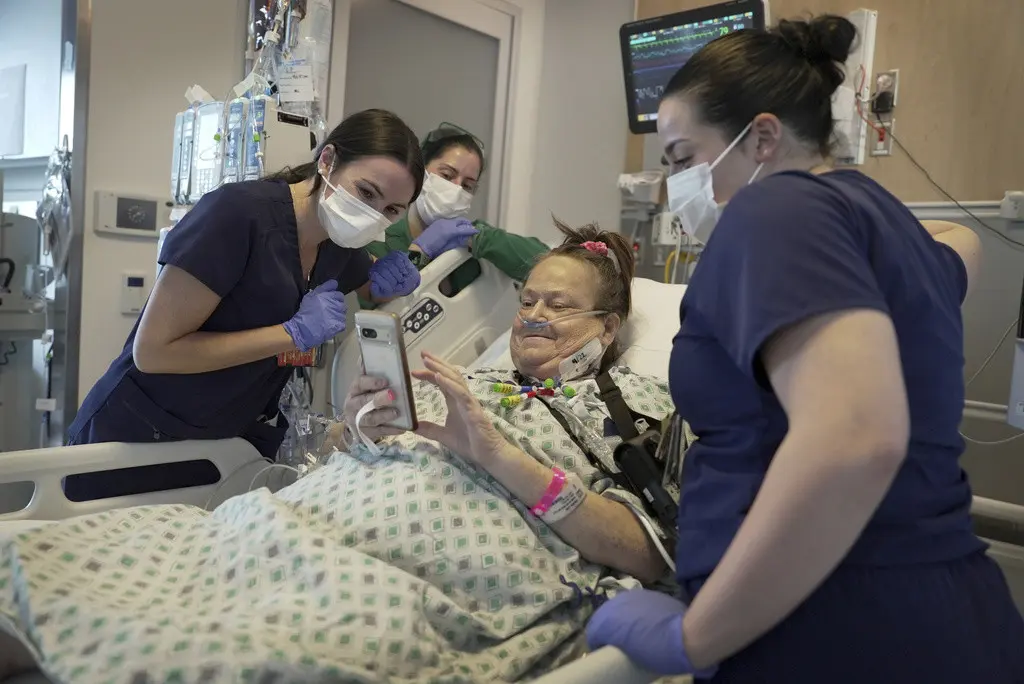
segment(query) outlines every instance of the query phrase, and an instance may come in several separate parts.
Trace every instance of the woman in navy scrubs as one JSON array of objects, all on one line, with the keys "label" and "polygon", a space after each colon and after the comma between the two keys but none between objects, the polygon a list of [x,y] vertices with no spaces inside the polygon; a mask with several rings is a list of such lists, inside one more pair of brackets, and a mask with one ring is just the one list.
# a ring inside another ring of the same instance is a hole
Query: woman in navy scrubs
[{"label": "woman in navy scrubs", "polygon": [[[69,444],[108,442],[147,442],[244,437],[267,458],[274,458],[288,426],[277,404],[291,371],[283,354],[314,349],[343,330],[345,325],[345,293],[355,291],[378,302],[409,293],[419,284],[419,274],[404,252],[373,261],[364,248],[403,214],[419,194],[425,173],[418,139],[403,121],[386,110],[367,110],[348,117],[330,133],[313,162],[262,180],[226,185],[206,195],[169,233],[158,259],[163,267],[144,310],[119,356],[88,394],[69,431]],[[152,489],[167,489],[196,483],[196,468],[168,467],[156,471],[89,474],[67,477],[64,491],[75,501]]]},{"label": "woman in navy scrubs", "polygon": [[685,457],[681,486],[677,570],[684,601],[645,590],[624,593],[601,607],[587,628],[591,646],[616,645],[645,667],[663,673],[696,673],[698,680],[719,683],[854,684],[1024,683],[1024,627],[1000,570],[971,529],[971,490],[958,462],[964,445],[958,431],[964,400],[962,303],[979,262],[979,240],[968,228],[940,222],[923,226],[890,192],[855,170],[832,170],[827,163],[832,135],[831,95],[844,79],[840,65],[847,58],[856,29],[842,17],[820,17],[808,22],[781,22],[775,30],[733,32],[705,46],[670,80],[659,110],[658,132],[670,170],[669,201],[687,231],[707,244],[684,300],[670,368],[671,387],[679,412],[689,420],[699,439]]}]

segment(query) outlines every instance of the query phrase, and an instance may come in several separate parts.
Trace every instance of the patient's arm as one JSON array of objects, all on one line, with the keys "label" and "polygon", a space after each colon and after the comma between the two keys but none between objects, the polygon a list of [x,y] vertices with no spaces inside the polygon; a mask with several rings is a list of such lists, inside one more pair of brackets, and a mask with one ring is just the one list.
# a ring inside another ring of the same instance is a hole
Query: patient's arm
[{"label": "patient's arm", "polygon": [[[627,505],[588,491],[583,504],[572,513],[551,526],[565,541],[573,546],[588,560],[630,575],[647,584],[661,578],[666,570],[665,563],[641,524]],[[481,460],[480,465],[520,500],[529,504],[539,501],[552,479],[552,471],[512,444],[506,444],[505,448]]]},{"label": "patient's arm", "polygon": [[[531,505],[540,500],[552,478],[552,471],[507,441],[494,427],[490,417],[470,391],[462,374],[457,368],[427,352],[421,353],[426,369],[413,371],[414,377],[437,386],[445,396],[448,409],[445,426],[421,420],[417,433],[442,444],[485,469],[518,499]],[[644,529],[626,505],[588,492],[582,505],[564,519],[552,525],[556,532],[591,562],[602,564],[646,582],[652,582],[662,577],[666,566]]]}]

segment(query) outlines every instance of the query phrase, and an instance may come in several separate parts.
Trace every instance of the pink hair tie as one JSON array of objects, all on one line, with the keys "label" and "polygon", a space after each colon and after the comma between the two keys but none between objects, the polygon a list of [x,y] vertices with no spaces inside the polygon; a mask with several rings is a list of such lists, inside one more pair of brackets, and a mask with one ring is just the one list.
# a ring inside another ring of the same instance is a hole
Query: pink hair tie
[{"label": "pink hair tie", "polygon": [[608,256],[608,247],[604,242],[586,241],[580,246],[587,250],[602,256]]}]

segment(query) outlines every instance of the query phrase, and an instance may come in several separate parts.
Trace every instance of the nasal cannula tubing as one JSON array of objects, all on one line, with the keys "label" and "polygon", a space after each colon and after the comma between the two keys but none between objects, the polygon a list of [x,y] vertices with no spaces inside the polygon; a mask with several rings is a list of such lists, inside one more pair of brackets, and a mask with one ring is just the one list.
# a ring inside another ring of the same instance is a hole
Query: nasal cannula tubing
[{"label": "nasal cannula tubing", "polygon": [[539,329],[544,328],[556,323],[575,318],[602,315],[609,313],[603,310],[597,310],[595,311],[587,311],[574,313],[552,319],[540,321],[534,321],[528,320],[519,314],[519,319],[523,326],[530,329]]}]

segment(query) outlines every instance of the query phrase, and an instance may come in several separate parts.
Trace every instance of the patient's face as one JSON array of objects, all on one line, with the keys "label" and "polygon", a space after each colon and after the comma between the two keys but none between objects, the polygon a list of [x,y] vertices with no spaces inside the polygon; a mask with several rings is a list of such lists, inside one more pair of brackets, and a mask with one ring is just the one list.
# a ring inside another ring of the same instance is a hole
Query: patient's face
[{"label": "patient's face", "polygon": [[[615,317],[592,316],[576,317],[538,329],[526,329],[518,317],[514,321],[510,344],[511,355],[517,369],[523,374],[540,380],[558,377],[558,364],[596,337],[600,338],[605,347],[612,342],[618,326]],[[587,263],[565,256],[553,256],[543,260],[533,269],[521,293],[521,315],[529,320],[554,320],[570,314],[600,309],[597,300],[597,271]]]}]

